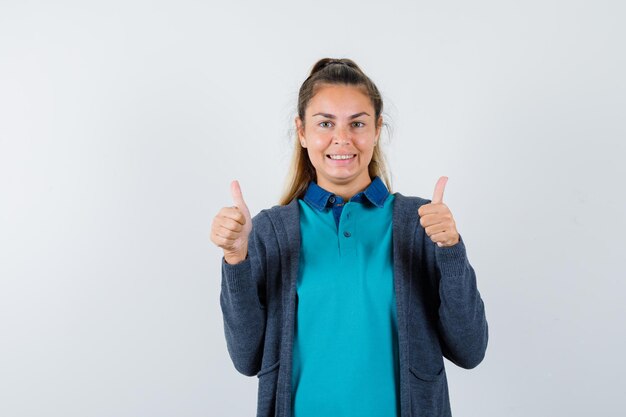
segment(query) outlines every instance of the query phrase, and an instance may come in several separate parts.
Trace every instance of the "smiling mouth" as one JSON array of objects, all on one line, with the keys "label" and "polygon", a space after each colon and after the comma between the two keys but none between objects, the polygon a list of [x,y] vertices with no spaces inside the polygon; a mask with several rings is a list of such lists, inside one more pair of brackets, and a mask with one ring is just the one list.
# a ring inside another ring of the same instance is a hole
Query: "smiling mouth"
[{"label": "smiling mouth", "polygon": [[356,157],[356,154],[351,154],[347,155],[326,155],[326,157],[332,160],[348,160],[352,159]]}]

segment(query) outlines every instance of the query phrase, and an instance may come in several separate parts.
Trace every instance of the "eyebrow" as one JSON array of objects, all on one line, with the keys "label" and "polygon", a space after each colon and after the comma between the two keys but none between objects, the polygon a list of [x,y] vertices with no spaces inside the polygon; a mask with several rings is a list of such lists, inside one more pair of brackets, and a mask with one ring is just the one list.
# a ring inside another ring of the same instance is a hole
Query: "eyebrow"
[{"label": "eyebrow", "polygon": [[[312,116],[312,117],[317,116],[319,115],[327,118],[334,119],[336,118],[336,116],[331,114],[325,113],[317,113]],[[363,115],[371,116],[368,113],[364,112],[360,112],[349,117],[349,119],[353,119]]]}]

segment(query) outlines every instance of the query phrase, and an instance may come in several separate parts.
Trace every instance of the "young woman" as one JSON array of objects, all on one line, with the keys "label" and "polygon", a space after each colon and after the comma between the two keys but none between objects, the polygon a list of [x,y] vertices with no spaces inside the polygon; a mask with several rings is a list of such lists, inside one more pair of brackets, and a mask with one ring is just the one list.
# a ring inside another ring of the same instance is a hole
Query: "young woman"
[{"label": "young woman", "polygon": [[236,180],[230,184],[235,206],[222,208],[212,221],[211,240],[223,250],[220,302],[228,351],[236,369],[245,375],[258,377],[257,416],[304,417],[378,417],[451,416],[443,357],[466,369],[475,367],[483,360],[488,340],[488,326],[475,275],[450,210],[442,201],[446,177],[439,179],[432,200],[392,193],[380,144],[383,102],[376,86],[351,59],[324,59],[317,62],[299,90],[298,113],[295,119],[297,139],[286,189],[279,205],[263,210],[252,219]]}]

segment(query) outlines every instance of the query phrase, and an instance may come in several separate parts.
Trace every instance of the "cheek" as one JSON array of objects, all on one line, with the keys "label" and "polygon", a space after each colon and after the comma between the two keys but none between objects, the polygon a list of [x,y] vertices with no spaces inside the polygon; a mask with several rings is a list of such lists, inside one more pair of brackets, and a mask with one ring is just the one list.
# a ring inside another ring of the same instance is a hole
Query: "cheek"
[{"label": "cheek", "polygon": [[309,142],[307,148],[307,152],[309,159],[314,166],[318,165],[324,162],[325,154],[326,147],[321,144],[314,142],[313,143]]},{"label": "cheek", "polygon": [[309,144],[308,148],[310,153],[313,154],[318,154],[325,153],[325,152],[329,147],[331,145],[331,141],[328,139],[320,137],[317,137],[312,140],[308,142]]},{"label": "cheek", "polygon": [[368,154],[373,153],[374,148],[373,141],[371,138],[361,138],[363,139],[358,139],[354,141],[354,144],[357,149],[361,152],[365,154]]}]

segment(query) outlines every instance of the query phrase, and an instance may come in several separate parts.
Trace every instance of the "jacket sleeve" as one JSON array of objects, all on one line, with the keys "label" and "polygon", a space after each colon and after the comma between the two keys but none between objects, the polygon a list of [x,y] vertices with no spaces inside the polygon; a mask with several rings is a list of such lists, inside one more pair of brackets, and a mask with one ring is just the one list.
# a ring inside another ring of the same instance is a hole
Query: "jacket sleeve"
[{"label": "jacket sleeve", "polygon": [[261,212],[253,218],[253,226],[249,238],[248,251],[246,259],[236,264],[228,264],[222,255],[221,266],[221,281],[220,304],[223,316],[225,338],[229,354],[237,371],[247,376],[255,376],[261,368],[266,320],[266,309],[264,304],[267,272],[266,253],[264,239],[274,238],[270,222],[265,213]]},{"label": "jacket sleeve", "polygon": [[436,270],[439,280],[439,321],[438,325],[442,344],[443,355],[454,363],[463,368],[468,369],[476,367],[483,359],[486,351],[488,340],[488,325],[486,319],[484,304],[477,287],[475,271],[468,260],[464,241],[461,236],[457,244],[447,247],[440,247],[428,237],[425,237],[435,249]]}]

